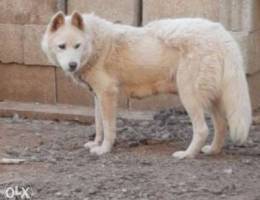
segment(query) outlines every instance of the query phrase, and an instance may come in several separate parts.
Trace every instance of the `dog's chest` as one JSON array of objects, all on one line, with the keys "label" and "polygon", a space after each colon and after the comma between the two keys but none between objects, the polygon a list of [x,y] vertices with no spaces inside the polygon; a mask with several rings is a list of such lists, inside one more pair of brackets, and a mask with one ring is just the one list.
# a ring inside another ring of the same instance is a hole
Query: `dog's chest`
[{"label": "dog's chest", "polygon": [[86,75],[82,73],[83,74],[79,73],[78,74],[74,74],[72,77],[73,80],[78,84],[83,87],[85,87],[89,89],[89,91],[94,92],[93,89],[93,88],[86,77]]}]

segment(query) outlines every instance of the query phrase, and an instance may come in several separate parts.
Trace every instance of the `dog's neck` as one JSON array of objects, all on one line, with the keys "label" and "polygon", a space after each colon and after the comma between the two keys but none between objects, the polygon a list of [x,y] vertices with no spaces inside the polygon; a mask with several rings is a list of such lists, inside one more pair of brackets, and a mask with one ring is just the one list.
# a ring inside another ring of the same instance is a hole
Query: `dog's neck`
[{"label": "dog's neck", "polygon": [[107,56],[105,55],[104,55],[111,44],[110,42],[113,36],[113,23],[110,22],[97,16],[90,14],[92,15],[84,15],[84,21],[87,27],[86,29],[86,33],[91,39],[92,49],[91,54],[87,59],[87,61],[82,68],[83,71],[84,69],[85,68],[94,67],[97,65],[101,64],[100,62]]},{"label": "dog's neck", "polygon": [[109,40],[109,42],[99,44],[99,46],[96,46],[94,41],[93,43],[93,51],[91,55],[89,56],[88,61],[74,74],[76,75],[80,75],[84,74],[89,70],[92,68],[97,67],[103,66],[108,55],[106,54],[110,51],[107,49],[111,48],[111,40]]},{"label": "dog's neck", "polygon": [[91,37],[92,39],[92,51],[91,53],[87,59],[87,61],[77,72],[73,73],[73,79],[77,81],[80,85],[84,85],[89,87],[91,90],[91,88],[88,82],[87,75],[92,68],[94,68],[103,67],[107,58],[107,53],[110,52],[109,50],[111,47],[113,36],[112,28],[113,24],[112,23],[95,16],[90,15],[86,17],[86,24],[88,24],[88,33]]}]

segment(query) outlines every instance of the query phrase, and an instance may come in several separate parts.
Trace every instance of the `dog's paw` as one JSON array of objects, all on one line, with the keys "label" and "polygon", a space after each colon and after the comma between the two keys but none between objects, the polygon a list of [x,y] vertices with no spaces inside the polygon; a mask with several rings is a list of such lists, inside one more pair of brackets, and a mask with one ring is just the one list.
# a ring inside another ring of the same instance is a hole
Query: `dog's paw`
[{"label": "dog's paw", "polygon": [[220,150],[213,149],[211,145],[205,145],[202,149],[201,151],[205,154],[208,155],[215,155],[220,153]]},{"label": "dog's paw", "polygon": [[101,155],[105,154],[110,152],[111,149],[107,147],[103,146],[98,146],[91,148],[90,151],[92,154]]},{"label": "dog's paw", "polygon": [[189,153],[186,151],[178,151],[172,154],[174,155],[171,155],[175,158],[180,159],[190,158],[194,158],[194,155]]},{"label": "dog's paw", "polygon": [[85,148],[90,149],[94,148],[95,147],[99,146],[100,145],[96,142],[94,141],[91,141],[87,142],[84,146]]}]

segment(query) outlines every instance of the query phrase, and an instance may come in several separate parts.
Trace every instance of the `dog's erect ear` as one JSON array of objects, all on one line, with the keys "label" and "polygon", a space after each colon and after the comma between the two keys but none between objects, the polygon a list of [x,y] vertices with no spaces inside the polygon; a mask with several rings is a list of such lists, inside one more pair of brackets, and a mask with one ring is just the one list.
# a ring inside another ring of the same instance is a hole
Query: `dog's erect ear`
[{"label": "dog's erect ear", "polygon": [[79,12],[75,11],[76,12],[73,12],[71,19],[71,21],[72,25],[83,31],[84,29],[84,21],[82,16]]},{"label": "dog's erect ear", "polygon": [[59,11],[52,19],[51,22],[50,31],[53,32],[57,31],[59,28],[65,24],[65,16],[63,12]]}]

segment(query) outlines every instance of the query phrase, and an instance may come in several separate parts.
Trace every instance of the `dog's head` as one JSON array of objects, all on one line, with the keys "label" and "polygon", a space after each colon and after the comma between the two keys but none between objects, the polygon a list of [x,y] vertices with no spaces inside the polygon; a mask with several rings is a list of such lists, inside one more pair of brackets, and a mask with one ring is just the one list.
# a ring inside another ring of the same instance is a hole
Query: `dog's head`
[{"label": "dog's head", "polygon": [[70,16],[65,16],[62,12],[58,12],[51,20],[44,35],[42,42],[42,48],[51,63],[62,68],[64,71],[73,73],[80,69],[87,61],[91,53],[92,49],[91,40],[89,36],[86,32],[86,26],[83,17],[79,12],[75,12]]}]

